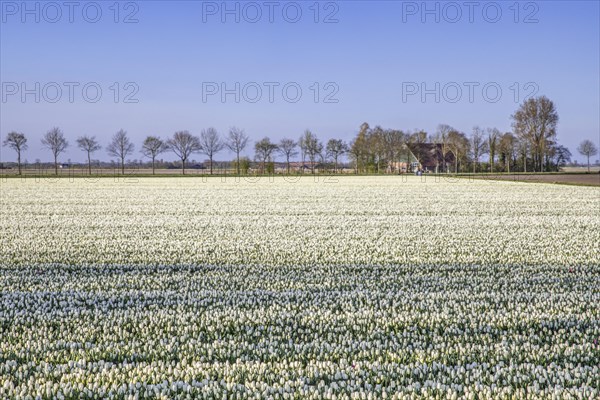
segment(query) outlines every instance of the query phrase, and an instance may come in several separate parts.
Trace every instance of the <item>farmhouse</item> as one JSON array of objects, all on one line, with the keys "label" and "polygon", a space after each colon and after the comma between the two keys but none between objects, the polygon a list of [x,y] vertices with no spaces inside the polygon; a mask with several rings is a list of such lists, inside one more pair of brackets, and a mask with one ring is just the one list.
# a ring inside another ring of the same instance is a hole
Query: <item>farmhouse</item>
[{"label": "farmhouse", "polygon": [[411,166],[413,171],[420,169],[420,170],[428,172],[441,172],[446,171],[448,165],[454,165],[455,159],[453,153],[447,150],[445,156],[443,153],[443,145],[438,143],[409,143],[407,146],[417,162]]}]

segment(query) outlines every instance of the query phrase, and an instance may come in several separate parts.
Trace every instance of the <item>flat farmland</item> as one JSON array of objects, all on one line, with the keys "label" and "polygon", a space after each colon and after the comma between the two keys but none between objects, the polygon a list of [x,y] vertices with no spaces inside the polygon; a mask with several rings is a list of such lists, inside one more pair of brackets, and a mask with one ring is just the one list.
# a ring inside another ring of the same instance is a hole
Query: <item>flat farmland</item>
[{"label": "flat farmland", "polygon": [[600,394],[600,222],[598,189],[593,187],[459,179],[452,181],[397,176],[316,178],[305,176],[298,178],[172,178],[19,180],[0,180],[0,397],[17,398],[226,398],[597,398]]}]

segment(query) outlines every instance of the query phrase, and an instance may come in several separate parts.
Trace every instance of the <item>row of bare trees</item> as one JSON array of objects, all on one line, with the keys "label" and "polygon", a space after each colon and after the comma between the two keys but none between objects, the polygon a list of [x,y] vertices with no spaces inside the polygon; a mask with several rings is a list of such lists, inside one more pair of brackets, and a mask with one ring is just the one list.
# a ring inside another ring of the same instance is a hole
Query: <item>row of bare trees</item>
[{"label": "row of bare trees", "polygon": [[[181,161],[183,174],[190,156],[195,153],[205,153],[211,161],[211,174],[214,155],[226,147],[237,153],[238,161],[241,152],[246,145],[248,138],[243,131],[236,128],[231,128],[227,141],[222,141],[215,128],[209,128],[202,131],[198,138],[187,131],[178,131],[171,138],[164,140],[157,136],[147,136],[142,145],[141,153],[151,159],[153,175],[155,171],[155,163],[158,155],[171,150]],[[125,174],[125,161],[127,157],[134,153],[135,146],[125,131],[120,129],[112,138],[106,149],[109,155],[118,159],[120,164],[122,174]],[[46,133],[41,140],[43,147],[51,151],[54,161],[55,173],[58,174],[58,156],[69,148],[69,143],[62,131],[55,127]],[[3,144],[12,148],[17,152],[18,173],[21,174],[21,154],[28,148],[27,139],[23,133],[11,132],[7,136]],[[86,153],[88,164],[88,173],[91,174],[91,155],[102,148],[98,140],[93,136],[84,135],[76,139],[77,147]]]},{"label": "row of bare trees", "polygon": [[317,165],[330,161],[334,172],[337,172],[342,157],[349,152],[349,145],[340,139],[329,139],[325,145],[319,139],[311,130],[306,130],[296,142],[294,139],[286,138],[281,139],[279,143],[272,142],[270,138],[266,137],[255,143],[255,160],[259,162],[261,171],[265,171],[268,162],[273,162],[275,158],[275,154],[281,154],[285,159],[287,172],[290,172],[291,159],[299,155],[301,156],[301,168],[307,167],[314,174]]},{"label": "row of bare trees", "polygon": [[[171,138],[164,140],[157,136],[149,136],[145,138],[140,152],[151,160],[153,175],[155,171],[155,166],[158,155],[171,150],[181,161],[182,174],[185,174],[186,165],[192,154],[199,153],[205,154],[208,158],[210,163],[210,173],[213,173],[215,155],[226,148],[236,154],[236,173],[241,174],[241,154],[246,148],[250,140],[249,136],[241,129],[234,127],[228,131],[227,137],[222,138],[214,127],[203,130],[199,136],[194,136],[188,131],[177,131]],[[279,153],[286,157],[287,169],[289,173],[291,160],[298,155],[298,147],[301,151],[303,164],[308,157],[313,174],[316,163],[324,161],[324,157],[331,155],[336,170],[340,159],[347,151],[348,146],[342,140],[332,139],[327,143],[326,154],[322,143],[310,130],[306,130],[298,141],[287,138],[282,139],[279,143],[272,143],[268,136],[255,143],[255,160],[259,162],[263,171],[268,162],[273,162],[275,154]],[[119,160],[121,171],[124,175],[126,158],[134,153],[135,146],[125,131],[121,129],[112,138],[106,148],[106,152]],[[55,127],[44,135],[41,142],[44,147],[52,152],[56,174],[58,174],[58,157],[69,147],[69,143],[62,131]],[[103,148],[95,136],[84,135],[76,139],[77,147],[87,154],[88,173],[91,175],[92,155]],[[19,174],[21,174],[21,155],[27,148],[27,139],[23,133],[10,132],[3,144],[12,148],[16,151]]]}]

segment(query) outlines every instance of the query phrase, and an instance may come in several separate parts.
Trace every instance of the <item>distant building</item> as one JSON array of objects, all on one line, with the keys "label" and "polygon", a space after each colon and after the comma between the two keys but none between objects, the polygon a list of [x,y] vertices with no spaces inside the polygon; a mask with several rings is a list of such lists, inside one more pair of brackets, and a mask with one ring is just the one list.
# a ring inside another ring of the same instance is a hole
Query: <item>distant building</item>
[{"label": "distant building", "polygon": [[303,162],[290,162],[290,170],[297,172],[299,171],[304,172],[310,172],[314,168],[315,171],[318,171],[319,168],[322,167],[322,164],[318,162],[311,163],[310,161],[307,161]]},{"label": "distant building", "polygon": [[413,170],[416,168],[428,172],[443,172],[447,170],[448,166],[452,166],[455,162],[455,158],[453,153],[447,150],[445,156],[443,154],[443,148],[442,144],[436,143],[408,143],[408,147],[418,163],[413,166]]}]

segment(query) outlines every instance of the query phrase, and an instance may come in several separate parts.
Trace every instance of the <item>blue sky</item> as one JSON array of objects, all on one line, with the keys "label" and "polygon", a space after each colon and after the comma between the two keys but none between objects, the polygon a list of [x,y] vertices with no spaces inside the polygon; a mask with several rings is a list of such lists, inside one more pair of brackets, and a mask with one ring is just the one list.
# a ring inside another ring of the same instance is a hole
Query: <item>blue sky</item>
[{"label": "blue sky", "polygon": [[[442,122],[470,134],[473,125],[510,130],[510,116],[528,94],[546,95],[556,103],[560,118],[557,138],[581,160],[575,149],[582,139],[600,140],[600,10],[598,1],[569,1],[511,2],[473,2],[472,16],[467,2],[348,1],[324,2],[255,2],[151,1],[129,2],[74,2],[71,10],[63,3],[1,1],[0,48],[0,71],[2,86],[0,133],[2,140],[12,129],[26,133],[30,139],[27,160],[50,160],[50,154],[40,146],[40,137],[53,126],[60,127],[72,144],[63,159],[84,160],[83,153],[75,147],[75,139],[82,134],[94,135],[105,145],[119,128],[127,130],[138,148],[145,135],[169,136],[184,128],[196,134],[211,125],[223,134],[232,126],[242,127],[253,139],[297,137],[308,127],[323,140],[333,137],[351,140],[361,123],[405,130],[421,128],[431,132]],[[2,147],[0,156],[3,161],[15,160],[14,152]],[[103,149],[95,157],[109,159]],[[224,152],[216,158],[229,159],[231,155]],[[224,4],[233,13],[222,15]],[[231,92],[222,99],[222,86]]]}]

